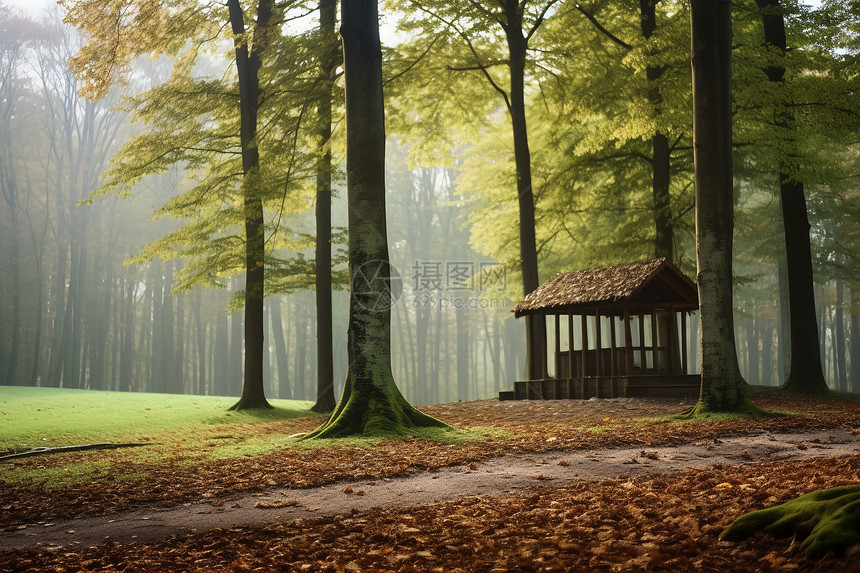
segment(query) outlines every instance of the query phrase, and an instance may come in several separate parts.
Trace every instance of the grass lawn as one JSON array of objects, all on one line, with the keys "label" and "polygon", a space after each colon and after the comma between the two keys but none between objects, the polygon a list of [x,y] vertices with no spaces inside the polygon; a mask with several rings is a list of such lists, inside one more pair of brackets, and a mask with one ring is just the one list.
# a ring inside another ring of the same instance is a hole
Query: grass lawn
[{"label": "grass lawn", "polygon": [[172,441],[181,436],[200,434],[217,427],[242,425],[276,421],[314,415],[309,409],[314,404],[308,401],[270,400],[275,409],[238,412],[226,410],[236,402],[238,398],[165,394],[114,392],[66,389],[0,386],[0,452],[21,451],[35,447],[75,445],[102,442]]}]

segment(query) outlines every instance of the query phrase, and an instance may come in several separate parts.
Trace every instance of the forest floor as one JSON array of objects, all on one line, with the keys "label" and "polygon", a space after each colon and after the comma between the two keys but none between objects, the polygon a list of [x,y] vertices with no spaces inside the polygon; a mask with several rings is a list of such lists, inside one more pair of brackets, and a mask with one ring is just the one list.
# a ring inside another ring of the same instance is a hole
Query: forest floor
[{"label": "forest floor", "polygon": [[[479,401],[424,407],[424,411],[458,427],[492,428],[484,438],[455,445],[416,439],[384,441],[368,449],[346,443],[341,447],[283,451],[201,465],[184,464],[182,451],[154,467],[139,468],[119,451],[81,452],[13,461],[18,468],[58,467],[83,458],[105,461],[116,478],[61,488],[5,483],[0,492],[0,571],[569,571],[574,570],[859,571],[857,550],[811,562],[804,557],[796,540],[758,536],[738,544],[722,543],[716,536],[736,517],[751,510],[778,504],[812,490],[860,482],[860,402],[790,397],[772,391],[757,394],[754,401],[764,409],[796,413],[772,418],[738,419],[678,424],[647,419],[685,411],[691,404],[673,400],[612,400],[517,402]],[[230,431],[297,433],[314,428],[319,418],[254,424]]]}]

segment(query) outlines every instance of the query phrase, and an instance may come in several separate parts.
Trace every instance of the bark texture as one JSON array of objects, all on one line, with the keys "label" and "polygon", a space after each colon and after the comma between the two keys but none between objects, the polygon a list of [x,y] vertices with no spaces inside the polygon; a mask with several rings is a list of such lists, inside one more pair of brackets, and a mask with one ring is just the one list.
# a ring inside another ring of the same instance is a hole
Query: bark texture
[{"label": "bark texture", "polygon": [[[780,195],[786,246],[790,340],[790,362],[788,378],[782,387],[786,391],[802,394],[825,394],[829,392],[821,366],[820,342],[816,316],[811,248],[809,233],[810,229],[803,182],[796,179],[797,166],[791,164],[791,157],[798,154],[790,153],[779,162]],[[785,66],[784,60],[787,49],[784,14],[779,0],[756,0],[763,22],[765,44],[780,56],[771,67],[764,69],[769,81],[779,86],[784,86]],[[784,104],[775,115],[775,123],[778,128],[792,133],[795,123],[791,111]]]},{"label": "bark texture", "polygon": [[258,74],[261,64],[261,58],[267,42],[266,36],[272,17],[274,0],[260,0],[257,11],[256,28],[252,51],[248,47],[248,39],[245,35],[244,15],[238,0],[228,0],[230,20],[236,43],[235,51],[240,93],[241,139],[243,170],[243,188],[245,207],[246,255],[245,318],[244,330],[245,356],[244,380],[240,400],[230,409],[272,408],[265,396],[263,371],[264,319],[264,251],[265,247],[263,209],[259,187],[259,152],[256,141],[258,112],[260,96]]},{"label": "bark texture", "polygon": [[351,287],[348,332],[348,372],[341,398],[329,420],[306,437],[311,438],[330,438],[350,435],[381,436],[403,435],[420,426],[446,426],[441,422],[422,413],[409,404],[397,388],[391,371],[390,320],[392,297],[387,237],[384,171],[385,137],[382,84],[382,54],[379,36],[377,0],[342,0],[341,9],[346,99],[348,217],[349,235],[348,247]]},{"label": "bark texture", "polygon": [[[520,258],[524,297],[540,286],[538,268],[535,223],[535,205],[531,171],[530,155],[524,99],[525,67],[529,39],[523,33],[523,10],[518,0],[504,0],[504,11],[506,23],[504,27],[509,52],[510,92],[508,107],[512,123],[519,212]],[[527,379],[531,380],[545,378],[547,369],[547,350],[545,317],[533,315],[526,317]]]},{"label": "bark texture", "polygon": [[333,349],[331,255],[331,228],[332,158],[330,145],[332,114],[332,91],[339,58],[335,33],[336,0],[319,0],[320,18],[319,30],[322,43],[322,53],[320,61],[320,76],[321,82],[318,107],[319,122],[318,129],[318,150],[316,198],[316,223],[317,233],[315,257],[316,261],[317,364],[317,379],[316,402],[311,409],[316,412],[324,413],[331,412],[336,404],[333,385]]},{"label": "bark texture", "polygon": [[747,397],[747,385],[740,372],[737,360],[733,322],[732,265],[733,201],[731,86],[731,51],[732,33],[730,0],[692,0],[691,5],[692,64],[693,74],[695,183],[696,187],[696,231],[698,282],[700,306],[702,373],[700,398],[692,413],[748,411],[753,408]]}]

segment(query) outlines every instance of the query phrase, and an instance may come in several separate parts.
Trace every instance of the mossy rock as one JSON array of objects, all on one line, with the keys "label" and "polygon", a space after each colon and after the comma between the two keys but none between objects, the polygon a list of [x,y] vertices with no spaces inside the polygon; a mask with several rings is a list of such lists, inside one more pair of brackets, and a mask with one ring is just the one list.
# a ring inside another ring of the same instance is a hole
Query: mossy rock
[{"label": "mossy rock", "polygon": [[796,535],[803,540],[802,547],[809,558],[818,558],[831,551],[841,556],[848,547],[860,544],[860,485],[850,485],[815,491],[781,505],[745,514],[729,525],[720,535],[720,539],[727,541],[741,541],[759,530],[777,536],[785,536]]}]

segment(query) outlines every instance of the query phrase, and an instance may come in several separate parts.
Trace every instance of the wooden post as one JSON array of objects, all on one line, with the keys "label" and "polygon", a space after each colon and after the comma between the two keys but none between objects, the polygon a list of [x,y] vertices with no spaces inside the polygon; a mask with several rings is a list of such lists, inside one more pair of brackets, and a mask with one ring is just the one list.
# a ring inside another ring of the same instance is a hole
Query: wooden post
[{"label": "wooden post", "polygon": [[655,372],[659,371],[659,364],[658,357],[659,353],[658,330],[658,324],[659,316],[655,308],[651,313],[652,354],[653,356],[653,366]]},{"label": "wooden post", "polygon": [[668,354],[669,360],[670,374],[676,375],[679,361],[678,358],[679,358],[676,347],[677,333],[677,319],[674,305],[671,305],[669,313],[669,317],[670,321],[669,326]]},{"label": "wooden post", "polygon": [[681,345],[681,364],[682,374],[687,375],[689,370],[688,365],[688,349],[687,326],[687,321],[689,316],[689,312],[685,311],[681,313],[681,337],[680,341]]},{"label": "wooden post", "polygon": [[610,375],[614,377],[617,373],[616,356],[616,323],[615,319],[616,317],[614,314],[610,316],[610,335],[611,339],[610,346]]},{"label": "wooden post", "polygon": [[625,342],[625,375],[629,376],[633,369],[632,354],[632,335],[630,321],[629,309],[625,304],[623,318]]},{"label": "wooden post", "polygon": [[601,357],[602,343],[602,338],[599,309],[595,309],[595,376],[601,377],[603,373]]},{"label": "wooden post", "polygon": [[640,342],[639,346],[640,358],[640,367],[643,372],[647,370],[647,358],[645,348],[644,337],[645,333],[644,324],[644,314],[640,313],[638,316],[639,320],[639,330]]},{"label": "wooden post", "polygon": [[573,314],[568,314],[568,336],[569,340],[568,351],[568,378],[573,379],[575,378],[574,365],[574,343],[573,320]]},{"label": "wooden post", "polygon": [[580,315],[581,331],[581,372],[583,380],[586,376],[586,371],[587,349],[588,344],[587,327],[587,322],[585,313]]},{"label": "wooden post", "polygon": [[555,378],[560,380],[560,354],[561,350],[560,343],[560,315],[556,314],[555,319]]}]

